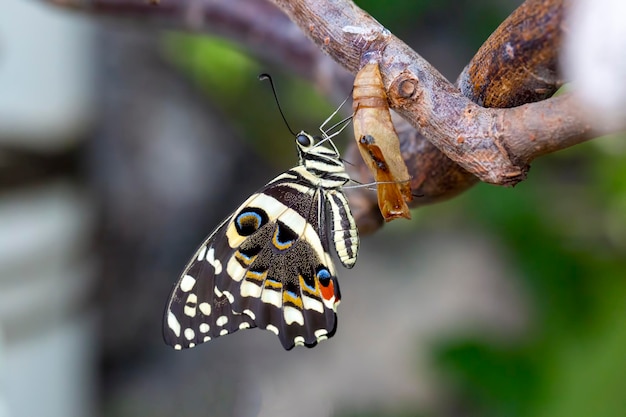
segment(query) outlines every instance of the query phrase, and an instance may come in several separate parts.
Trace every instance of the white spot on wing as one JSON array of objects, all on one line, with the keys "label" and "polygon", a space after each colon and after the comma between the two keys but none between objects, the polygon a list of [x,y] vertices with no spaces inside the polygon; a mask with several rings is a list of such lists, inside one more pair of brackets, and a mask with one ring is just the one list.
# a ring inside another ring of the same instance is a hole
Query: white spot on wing
[{"label": "white spot on wing", "polygon": [[240,288],[240,292],[242,297],[253,297],[257,298],[260,297],[262,291],[262,287],[250,281],[244,280],[246,281],[243,281]]},{"label": "white spot on wing", "polygon": [[272,332],[276,335],[280,334],[278,328],[271,324],[268,324],[266,328],[268,330]]},{"label": "white spot on wing", "polygon": [[336,309],[335,298],[337,298],[333,295],[331,299],[328,299],[322,298],[322,301],[323,303],[327,308],[335,310]]},{"label": "white spot on wing", "polygon": [[222,329],[220,332],[220,335],[223,336],[228,334],[230,332],[226,329]]},{"label": "white spot on wing", "polygon": [[207,342],[211,340],[211,337],[207,336],[205,336],[203,340],[205,342]]},{"label": "white spot on wing", "polygon": [[184,331],[184,335],[187,340],[191,340],[195,337],[195,333],[193,329],[189,328],[186,328]]},{"label": "white spot on wing", "polygon": [[205,323],[201,323],[199,326],[199,331],[202,333],[207,333],[210,329],[210,328],[209,324]]},{"label": "white spot on wing", "polygon": [[183,310],[185,315],[186,315],[189,317],[195,317],[196,315],[196,306],[192,307],[185,305],[184,309]]},{"label": "white spot on wing", "polygon": [[263,302],[271,304],[279,308],[283,307],[282,306],[282,294],[280,291],[276,291],[265,288],[262,292],[261,297],[261,299]]},{"label": "white spot on wing", "polygon": [[200,311],[206,316],[209,316],[211,312],[211,305],[206,302],[202,302],[204,303],[200,303],[198,307],[199,307]]},{"label": "white spot on wing", "polygon": [[195,278],[189,275],[184,275],[180,283],[180,288],[183,292],[187,292],[191,291],[194,286],[196,282]]},{"label": "white spot on wing", "polygon": [[249,317],[253,320],[255,320],[256,316],[255,316],[254,312],[248,309],[244,309],[243,312],[243,314],[247,315]]},{"label": "white spot on wing", "polygon": [[239,329],[248,329],[250,328],[250,324],[247,322],[242,322],[241,324],[240,322]]},{"label": "white spot on wing", "polygon": [[211,247],[208,251],[207,255],[206,256],[206,260],[214,267],[215,271],[215,275],[219,275],[222,271],[222,265],[220,260],[219,259],[215,259],[215,251],[213,247]]},{"label": "white spot on wing", "polygon": [[182,346],[180,344],[176,344],[174,347],[175,350],[182,350]]},{"label": "white spot on wing", "polygon": [[175,315],[170,311],[168,312],[167,323],[168,327],[172,330],[176,337],[180,337],[181,329],[180,323],[178,321]]},{"label": "white spot on wing", "polygon": [[313,310],[323,314],[324,311],[324,307],[321,301],[318,300],[313,298],[306,295],[302,296],[303,303],[303,307],[308,310]]},{"label": "white spot on wing", "polygon": [[283,312],[285,320],[287,324],[297,323],[304,326],[304,318],[302,312],[296,308],[291,306],[285,306]]},{"label": "white spot on wing", "polygon": [[231,304],[234,302],[234,297],[230,292],[225,290],[226,291],[223,291],[224,296],[226,297]]},{"label": "white spot on wing", "polygon": [[294,338],[294,344],[297,346],[304,346],[304,342],[305,340],[303,336],[298,336]]},{"label": "white spot on wing", "polygon": [[190,293],[187,297],[183,311],[184,311],[184,314],[190,317],[195,317],[196,315],[197,310],[196,306],[197,302],[197,298],[196,294],[192,293]]},{"label": "white spot on wing", "polygon": [[328,331],[325,329],[319,329],[315,331],[314,334],[317,339],[320,340],[320,338],[325,337],[328,335]]},{"label": "white spot on wing", "polygon": [[219,327],[223,326],[228,323],[228,317],[226,316],[221,316],[217,318],[216,323]]},{"label": "white spot on wing", "polygon": [[204,245],[198,250],[197,256],[197,260],[199,261],[202,261],[206,255],[207,247],[208,246]]},{"label": "white spot on wing", "polygon": [[238,262],[235,257],[231,257],[227,264],[227,273],[233,280],[238,282],[242,280],[246,272],[244,268]]},{"label": "white spot on wing", "polygon": [[186,300],[186,304],[190,304],[195,305],[197,302],[197,295],[193,293],[192,293],[188,295]]}]

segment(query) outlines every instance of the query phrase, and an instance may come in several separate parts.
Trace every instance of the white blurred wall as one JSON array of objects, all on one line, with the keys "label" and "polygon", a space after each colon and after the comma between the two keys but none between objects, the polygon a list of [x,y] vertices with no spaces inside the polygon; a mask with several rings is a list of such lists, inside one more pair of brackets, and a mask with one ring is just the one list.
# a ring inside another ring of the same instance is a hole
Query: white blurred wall
[{"label": "white blurred wall", "polygon": [[600,133],[610,133],[626,129],[626,3],[622,0],[572,0],[568,18],[562,65],[566,77],[572,84],[572,88],[590,112]]},{"label": "white blurred wall", "polygon": [[[18,178],[1,178],[0,185],[0,417],[80,417],[94,415],[95,381],[94,310],[89,307],[89,294],[93,286],[92,259],[88,250],[91,241],[92,211],[90,201],[70,176],[57,175],[50,179],[43,175],[35,181],[21,183]],[[15,152],[45,158],[49,155],[62,155],[83,138],[93,112],[91,81],[92,34],[88,22],[35,1],[3,0],[0,4],[0,175],[19,177],[21,164],[36,164],[39,159],[26,157],[22,162],[15,162]],[[19,184],[7,188],[6,183]]]}]

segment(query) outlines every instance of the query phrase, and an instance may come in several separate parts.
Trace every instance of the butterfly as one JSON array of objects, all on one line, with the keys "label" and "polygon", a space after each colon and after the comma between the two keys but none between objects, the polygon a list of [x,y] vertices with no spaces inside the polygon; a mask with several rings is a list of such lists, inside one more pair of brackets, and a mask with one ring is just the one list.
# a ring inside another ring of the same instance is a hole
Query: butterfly
[{"label": "butterfly", "polygon": [[188,263],[175,286],[167,303],[163,325],[164,341],[176,349],[189,348],[241,329],[260,328],[275,332],[286,351],[298,346],[312,347],[335,334],[337,324],[336,309],[341,297],[330,249],[331,244],[343,266],[351,269],[356,261],[359,241],[357,228],[342,188],[350,179],[332,139],[322,130],[323,138],[316,138],[303,131],[294,136],[299,158],[298,165],[279,175],[250,197],[219,225],[201,245]]}]

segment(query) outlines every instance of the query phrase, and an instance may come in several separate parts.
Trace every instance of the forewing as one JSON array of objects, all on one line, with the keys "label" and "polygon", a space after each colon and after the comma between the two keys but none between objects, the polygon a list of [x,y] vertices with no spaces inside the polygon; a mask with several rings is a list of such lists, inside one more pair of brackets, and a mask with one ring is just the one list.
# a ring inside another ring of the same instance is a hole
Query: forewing
[{"label": "forewing", "polygon": [[225,235],[228,225],[234,220],[232,215],[224,221],[203,243],[189,262],[173,290],[167,305],[163,325],[163,334],[166,343],[177,349],[190,348],[219,336],[231,333],[241,328],[255,327],[253,321],[247,316],[233,313],[227,295],[219,291],[217,283],[224,280],[227,273],[224,260],[233,256],[235,250],[231,248]]}]

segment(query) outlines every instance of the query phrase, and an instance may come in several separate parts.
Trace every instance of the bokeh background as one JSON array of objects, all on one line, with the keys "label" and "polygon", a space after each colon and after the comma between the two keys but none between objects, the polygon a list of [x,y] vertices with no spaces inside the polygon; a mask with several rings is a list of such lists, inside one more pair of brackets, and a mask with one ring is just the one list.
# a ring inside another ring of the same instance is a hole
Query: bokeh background
[{"label": "bokeh background", "polygon": [[[290,124],[313,132],[337,105],[279,66],[257,61],[238,46],[223,39],[165,31],[138,21],[92,18],[33,1],[3,0],[0,10],[0,417],[269,416],[402,417],[601,417],[626,416],[626,144],[621,136],[601,138],[534,161],[528,180],[511,190],[482,184],[448,202],[413,210],[413,221],[397,220],[362,241],[357,267],[339,272],[343,298],[336,337],[314,348],[284,352],[273,334],[259,330],[240,332],[185,352],[174,352],[161,341],[161,320],[166,298],[181,269],[200,241],[246,196],[295,162],[293,141],[280,118],[267,85],[257,82],[259,72],[272,72]],[[489,0],[474,1],[432,0],[383,2],[366,0],[357,2],[453,81],[491,31],[521,2]],[[338,146],[351,140],[348,130]]]}]

